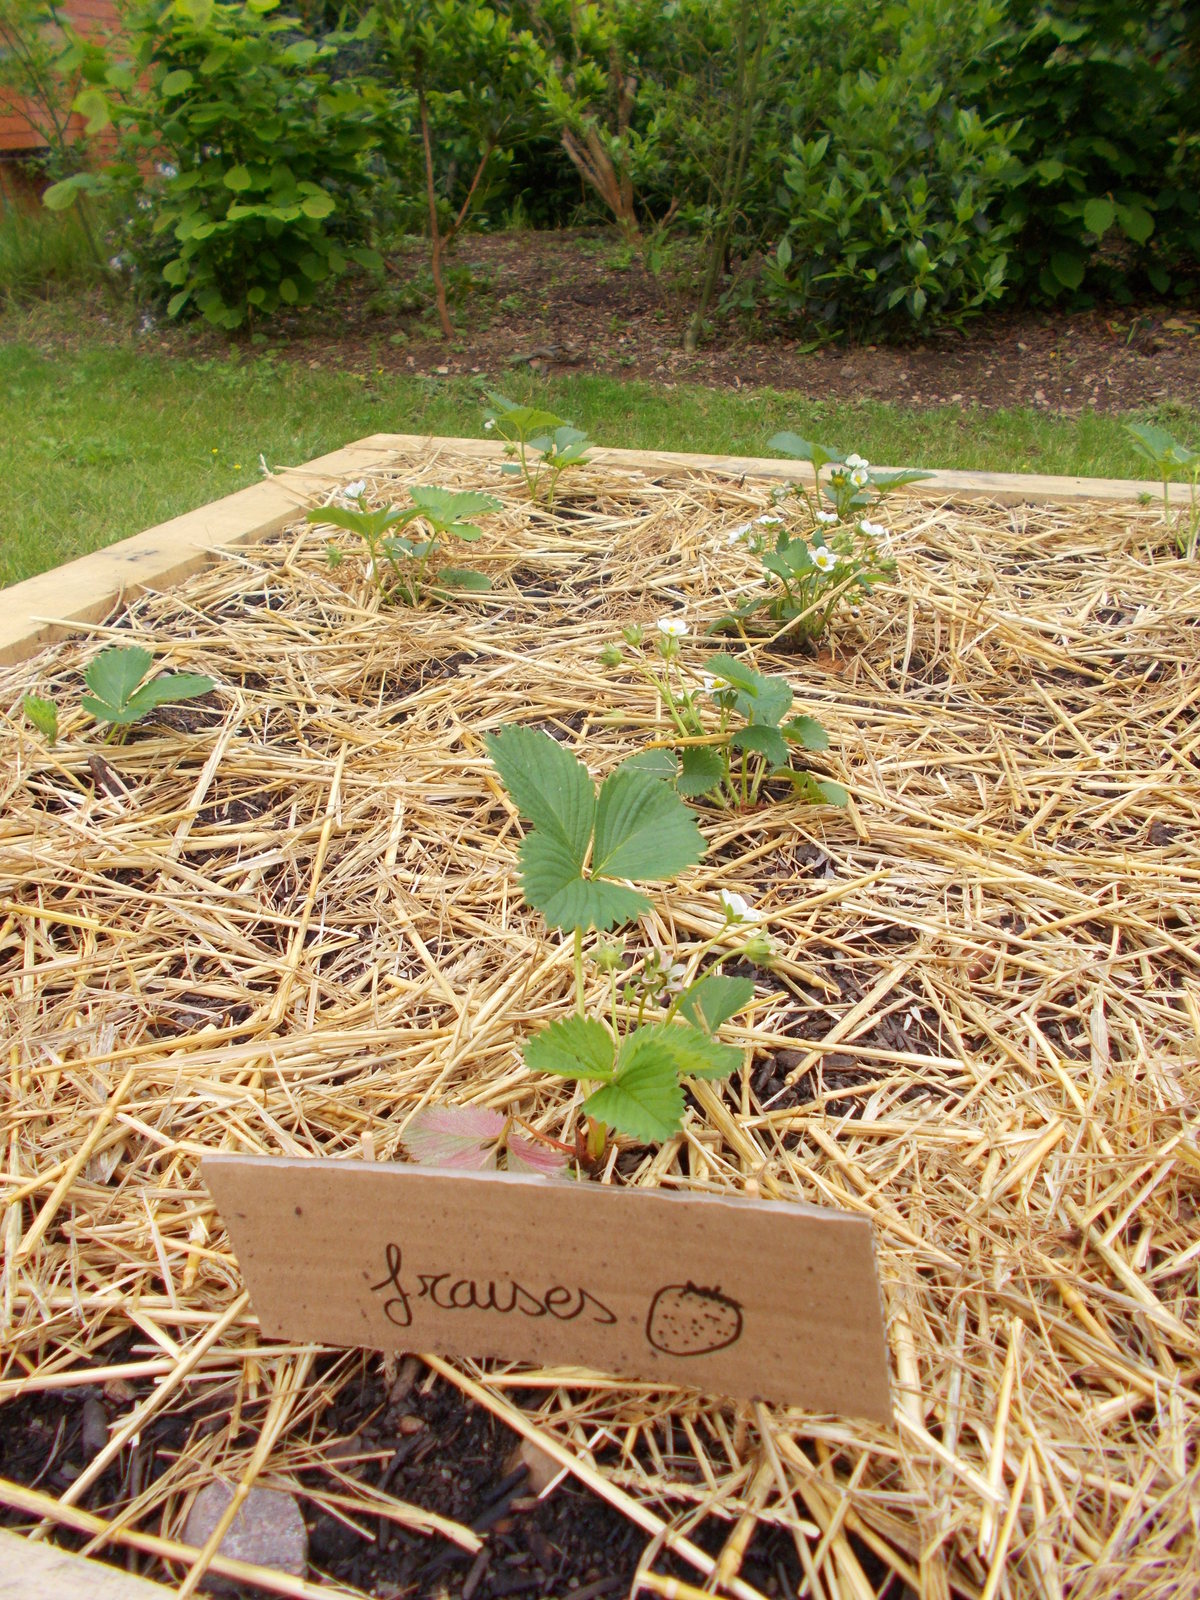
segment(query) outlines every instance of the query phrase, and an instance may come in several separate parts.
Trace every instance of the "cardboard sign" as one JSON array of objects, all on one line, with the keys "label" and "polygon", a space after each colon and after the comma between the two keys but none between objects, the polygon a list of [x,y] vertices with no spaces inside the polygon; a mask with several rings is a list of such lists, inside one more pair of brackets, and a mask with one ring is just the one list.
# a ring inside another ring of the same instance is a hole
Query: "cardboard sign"
[{"label": "cardboard sign", "polygon": [[264,1334],[281,1339],[585,1367],[747,1399],[762,1399],[890,1422],[887,1355],[868,1219],[808,1205],[619,1188],[506,1173],[443,1171],[413,1165],[213,1155],[203,1162],[203,1175],[228,1230]]}]

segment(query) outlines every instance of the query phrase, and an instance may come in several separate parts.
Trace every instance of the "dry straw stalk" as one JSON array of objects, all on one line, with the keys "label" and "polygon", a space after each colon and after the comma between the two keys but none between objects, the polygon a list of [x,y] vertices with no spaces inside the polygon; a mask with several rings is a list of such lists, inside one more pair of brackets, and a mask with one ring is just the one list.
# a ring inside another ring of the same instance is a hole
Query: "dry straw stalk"
[{"label": "dry straw stalk", "polygon": [[[630,945],[683,948],[718,930],[721,886],[756,898],[783,953],[742,1033],[748,1068],[727,1085],[701,1085],[678,1138],[607,1169],[610,1181],[805,1199],[870,1215],[876,1228],[899,1401],[894,1428],[721,1401],[587,1373],[493,1370],[428,1358],[433,1373],[523,1432],[647,1534],[639,1582],[647,1593],[756,1595],[744,1574],[760,1530],[786,1542],[804,1595],[858,1599],[904,1584],[924,1597],[1178,1595],[1196,1582],[1200,1025],[1197,823],[1200,806],[1199,580],[1152,517],[1122,508],[963,507],[914,499],[893,513],[898,573],[817,657],[756,655],[831,732],[830,772],[853,791],[847,812],[781,803],[704,818],[707,860],[665,895]],[[6,672],[0,682],[0,960],[5,1058],[0,1397],[9,1408],[71,1385],[109,1396],[111,1444],[58,1495],[0,1482],[0,1499],[26,1527],[86,1530],[93,1550],[129,1544],[160,1556],[188,1594],[222,1559],[179,1543],[189,1499],[209,1477],[293,1487],[343,1516],[470,1548],[475,1536],[348,1476],[323,1415],[362,1362],[261,1343],[222,1230],[196,1174],[204,1151],[400,1159],[405,1118],[432,1099],[505,1107],[559,1138],[574,1127],[573,1090],[526,1073],[519,1043],[570,1005],[570,956],[522,906],[513,863],[519,831],[485,762],[482,734],[514,720],[542,724],[578,747],[598,774],[665,730],[651,690],[596,658],[621,625],[682,609],[696,627],[746,590],[753,568],[722,532],[765,506],[763,490],[719,473],[585,469],[563,487],[561,517],[530,506],[489,461],[441,454],[436,466],[412,452],[370,482],[380,499],[417,480],[491,488],[506,501],[476,556],[496,582],[483,599],[413,612],[382,607],[353,551],[331,571],[322,532],[298,524]],[[24,692],[76,699],[81,668],[110,642],[139,642],[220,684],[211,706],[181,708],[115,746],[73,713],[51,751],[19,716]],[[156,1454],[139,1444],[171,1421],[175,1445]],[[709,1556],[693,1535],[715,1517],[723,1528]],[[664,1576],[657,1554],[669,1548],[691,1577]]]}]

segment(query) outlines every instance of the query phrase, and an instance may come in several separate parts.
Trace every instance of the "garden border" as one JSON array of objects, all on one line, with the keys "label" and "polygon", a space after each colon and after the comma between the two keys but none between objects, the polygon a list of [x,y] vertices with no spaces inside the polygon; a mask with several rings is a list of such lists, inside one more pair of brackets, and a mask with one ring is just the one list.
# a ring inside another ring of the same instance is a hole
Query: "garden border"
[{"label": "garden border", "polygon": [[[358,439],[333,452],[272,474],[268,479],[0,591],[4,604],[0,623],[0,667],[17,663],[84,624],[102,621],[122,601],[150,589],[170,588],[200,568],[220,549],[250,543],[280,530],[337,483],[390,464],[389,456],[434,452],[487,460],[501,460],[506,447],[499,441],[424,435],[378,433]],[[907,491],[922,497],[940,493],[948,499],[981,499],[1003,504],[1040,503],[1135,503],[1141,495],[1157,495],[1157,486],[1145,481],[950,471],[935,471]],[[798,463],[784,459],[593,447],[590,462],[633,470],[672,468],[774,480],[794,478]],[[1171,485],[1171,503],[1187,504],[1187,486]]]}]

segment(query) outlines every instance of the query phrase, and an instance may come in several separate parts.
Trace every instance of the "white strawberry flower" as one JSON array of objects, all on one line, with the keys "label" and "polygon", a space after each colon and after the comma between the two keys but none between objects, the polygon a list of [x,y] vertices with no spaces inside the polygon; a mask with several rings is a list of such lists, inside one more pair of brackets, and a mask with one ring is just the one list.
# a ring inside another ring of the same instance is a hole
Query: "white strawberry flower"
[{"label": "white strawberry flower", "polygon": [[856,453],[851,452],[845,459],[845,466],[849,469],[867,469],[871,463]]},{"label": "white strawberry flower", "polygon": [[744,540],[751,533],[753,525],[749,522],[738,525],[726,532],[726,543],[732,546]]},{"label": "white strawberry flower", "polygon": [[688,625],[683,619],[672,616],[665,616],[657,620],[657,628],[664,636],[670,639],[678,639],[688,636],[690,631]]},{"label": "white strawberry flower", "polygon": [[755,519],[756,524],[760,526],[782,526],[784,519],[777,515],[768,513],[762,515]]},{"label": "white strawberry flower", "polygon": [[837,513],[833,511],[823,510],[816,511],[816,521],[820,524],[826,526],[831,526],[837,524],[839,520]]},{"label": "white strawberry flower", "polygon": [[857,489],[865,487],[870,481],[869,474],[864,467],[855,467],[850,474],[850,484]]},{"label": "white strawberry flower", "polygon": [[731,923],[756,923],[764,920],[765,914],[755,910],[744,896],[732,891],[721,889],[718,894],[724,908],[726,920]]},{"label": "white strawberry flower", "polygon": [[685,987],[687,974],[687,965],[681,961],[671,961],[661,969],[665,987],[670,992],[679,992]]},{"label": "white strawberry flower", "polygon": [[496,419],[488,417],[485,421],[483,425],[485,431],[493,431],[496,425]]},{"label": "white strawberry flower", "polygon": [[887,529],[883,525],[864,518],[858,524],[859,531],[868,538],[879,539],[887,538]]},{"label": "white strawberry flower", "polygon": [[358,479],[347,484],[341,491],[343,498],[354,500],[361,498],[366,493],[366,479]]},{"label": "white strawberry flower", "polygon": [[824,546],[815,546],[812,551],[811,559],[817,570],[824,574],[832,573],[839,564],[839,559],[835,552]]}]

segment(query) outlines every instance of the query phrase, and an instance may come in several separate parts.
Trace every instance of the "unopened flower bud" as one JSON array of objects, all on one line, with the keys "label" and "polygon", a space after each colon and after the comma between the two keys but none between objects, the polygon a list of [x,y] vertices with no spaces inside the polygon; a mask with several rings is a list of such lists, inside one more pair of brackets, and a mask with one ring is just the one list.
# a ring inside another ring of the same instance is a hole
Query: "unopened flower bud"
[{"label": "unopened flower bud", "polygon": [[768,967],[776,960],[777,952],[771,937],[762,930],[757,930],[750,935],[742,949],[742,957],[757,966]]}]

